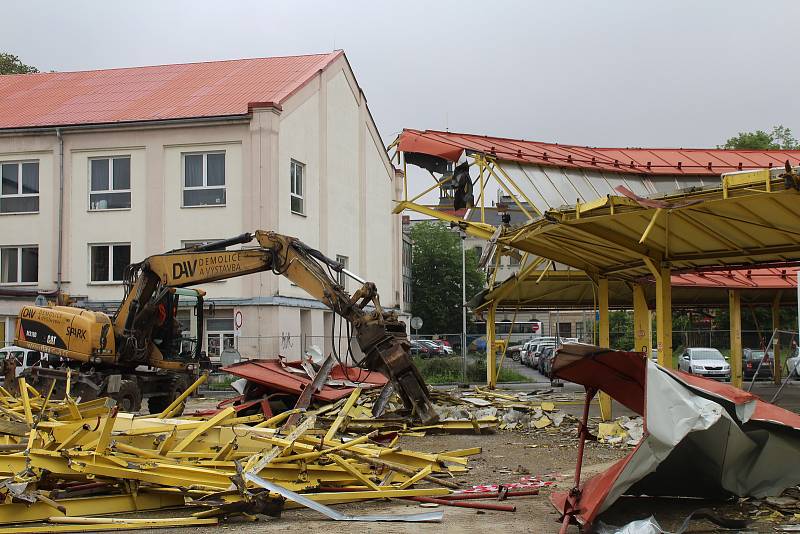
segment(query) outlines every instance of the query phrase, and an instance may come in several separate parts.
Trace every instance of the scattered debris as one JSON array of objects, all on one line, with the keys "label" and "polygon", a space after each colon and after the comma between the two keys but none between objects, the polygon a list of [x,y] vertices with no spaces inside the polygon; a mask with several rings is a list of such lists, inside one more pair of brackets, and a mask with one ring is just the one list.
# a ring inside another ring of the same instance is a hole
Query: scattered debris
[{"label": "scattered debris", "polygon": [[[89,528],[117,529],[120,524],[131,529],[212,524],[224,517],[280,516],[282,509],[314,502],[318,505],[375,499],[446,496],[459,486],[447,478],[466,471],[469,457],[481,452],[477,447],[433,454],[398,448],[398,433],[369,432],[361,435],[347,432],[348,414],[362,393],[360,386],[353,389],[332,421],[316,411],[302,412],[298,424],[287,429],[283,423],[298,411],[290,410],[269,418],[263,413],[243,415],[230,405],[207,417],[165,418],[119,412],[113,400],[104,398],[83,402],[68,395],[64,400],[52,400],[21,380],[19,399],[0,387],[0,524],[8,532],[11,524],[48,521],[58,515],[58,521]],[[184,507],[195,511],[192,517],[140,523],[134,520],[98,522],[85,516]],[[380,520],[439,520],[441,512],[413,517],[382,515]],[[43,525],[45,531],[61,531],[64,526]],[[25,532],[38,527],[26,525]],[[368,520],[358,517],[345,520]]]}]

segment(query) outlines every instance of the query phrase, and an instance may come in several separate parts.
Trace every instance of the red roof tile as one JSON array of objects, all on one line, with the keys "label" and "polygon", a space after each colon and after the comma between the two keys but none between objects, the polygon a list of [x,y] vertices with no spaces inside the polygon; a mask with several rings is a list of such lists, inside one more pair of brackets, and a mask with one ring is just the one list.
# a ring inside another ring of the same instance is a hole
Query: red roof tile
[{"label": "red roof tile", "polygon": [[737,170],[783,166],[787,159],[794,165],[800,164],[800,150],[745,150],[650,148],[603,148],[568,145],[449,132],[405,129],[400,135],[399,150],[406,152],[417,152],[438,156],[455,162],[464,149],[494,155],[499,160],[559,167],[591,169],[633,174],[698,175],[716,175]]},{"label": "red roof tile", "polygon": [[240,115],[247,114],[252,103],[278,105],[341,55],[342,50],[326,54],[248,59],[74,72],[63,72],[0,76],[0,129],[106,123]]}]

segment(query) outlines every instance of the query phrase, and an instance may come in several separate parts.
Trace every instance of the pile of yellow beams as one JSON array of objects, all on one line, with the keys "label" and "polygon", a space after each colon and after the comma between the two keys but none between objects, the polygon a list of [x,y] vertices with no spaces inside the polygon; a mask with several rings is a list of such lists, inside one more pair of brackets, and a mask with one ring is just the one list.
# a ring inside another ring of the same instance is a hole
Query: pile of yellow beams
[{"label": "pile of yellow beams", "polygon": [[[279,512],[284,505],[283,499],[246,481],[249,473],[326,504],[381,498],[444,495],[457,486],[447,478],[467,470],[468,456],[480,453],[478,448],[450,451],[437,454],[417,452],[397,447],[397,435],[380,444],[373,440],[375,432],[355,436],[345,432],[349,409],[353,408],[361,390],[354,391],[330,426],[322,426],[320,414],[304,412],[294,427],[283,428],[290,411],[268,419],[261,415],[239,417],[231,406],[210,417],[161,417],[118,412],[113,400],[104,398],[82,403],[71,398],[55,400],[19,380],[20,395],[14,397],[0,387],[0,524],[5,532],[36,532],[39,526],[7,526],[27,522],[59,522],[40,526],[46,531],[114,530],[214,523],[217,517]],[[167,520],[128,520],[100,521],[86,517],[178,507],[195,507],[196,514]]]}]

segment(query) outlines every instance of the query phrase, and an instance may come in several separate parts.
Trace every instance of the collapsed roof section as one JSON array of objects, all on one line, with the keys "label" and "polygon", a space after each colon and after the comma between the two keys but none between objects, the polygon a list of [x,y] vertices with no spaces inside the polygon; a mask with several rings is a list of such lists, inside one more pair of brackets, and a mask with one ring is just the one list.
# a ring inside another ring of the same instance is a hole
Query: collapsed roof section
[{"label": "collapsed roof section", "polygon": [[785,460],[800,454],[800,416],[759,399],[755,396],[729,385],[661,368],[640,353],[614,351],[589,345],[569,344],[558,351],[553,364],[553,376],[586,386],[588,397],[601,388],[613,398],[644,418],[644,437],[629,455],[571,492],[553,494],[550,499],[559,511],[583,524],[590,524],[622,495],[636,495],[716,498],[753,496],[759,498],[778,495],[785,489],[800,484],[800,465]]}]

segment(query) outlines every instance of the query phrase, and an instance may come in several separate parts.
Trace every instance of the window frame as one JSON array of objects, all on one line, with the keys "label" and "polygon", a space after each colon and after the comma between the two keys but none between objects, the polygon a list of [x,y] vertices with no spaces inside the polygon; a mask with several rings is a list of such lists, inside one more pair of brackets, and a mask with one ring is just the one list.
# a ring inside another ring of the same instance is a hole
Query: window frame
[{"label": "window frame", "polygon": [[[131,154],[126,155],[96,156],[88,158],[88,181],[87,188],[88,192],[87,197],[88,206],[87,211],[92,212],[117,211],[122,211],[131,210],[133,205],[132,187]],[[114,193],[128,193],[130,196],[130,206],[125,208],[92,208],[92,202],[91,198],[93,194],[112,194]],[[108,177],[110,190],[92,190],[92,161],[108,160]],[[129,184],[128,189],[114,189],[114,168],[113,161],[116,159],[128,159],[129,165]]]},{"label": "window frame", "polygon": [[[0,205],[3,198],[30,198],[35,197],[39,198],[41,194],[40,171],[40,159],[32,159],[30,160],[16,160],[0,161]],[[2,191],[2,166],[16,164],[18,168],[18,183],[17,188],[18,192],[15,194],[4,194]],[[22,192],[22,168],[23,164],[30,164],[35,163],[37,167],[37,191],[35,194],[29,193],[27,194]],[[0,211],[0,215],[36,214],[40,213],[41,209],[41,203],[39,202],[35,211],[22,211],[4,212]]]},{"label": "window frame", "polygon": [[[204,346],[206,353],[209,358],[220,358],[222,352],[225,348],[226,338],[232,341],[231,347],[237,349],[238,342],[236,334],[233,310],[230,310],[231,318],[227,317],[227,310],[221,310],[216,313],[221,315],[225,313],[225,317],[220,316],[206,317],[204,323],[205,337],[204,342]],[[232,322],[233,330],[222,330],[210,328],[208,324],[209,319],[230,319]],[[216,336],[219,340],[219,354],[211,354],[211,338]]]},{"label": "window frame", "polygon": [[[295,215],[306,216],[305,189],[305,175],[306,165],[303,163],[293,158],[290,158],[290,212]],[[299,183],[300,183],[300,193],[296,193],[296,187],[297,179],[295,169],[299,168],[301,172]],[[301,211],[294,210],[291,201],[298,198],[302,207]]]},{"label": "window frame", "polygon": [[[225,172],[224,181],[222,185],[208,186],[208,165],[207,158],[209,154],[219,154],[223,155],[223,169],[227,168],[227,159],[226,150],[221,150],[181,152],[181,166],[182,170],[181,177],[181,208],[209,208],[226,207],[227,203],[227,172]],[[210,189],[223,189],[225,200],[222,204],[208,204],[186,205],[185,200],[185,191],[200,191]],[[199,186],[186,186],[186,171],[187,173],[186,160],[186,156],[196,156],[198,155],[202,156],[202,177],[203,185]]]},{"label": "window frame", "polygon": [[[17,275],[18,281],[12,282],[2,282],[0,278],[0,286],[34,286],[38,285],[39,269],[38,253],[39,247],[38,245],[4,245],[0,247],[0,262],[2,261],[2,250],[14,249],[17,250]],[[30,282],[21,282],[22,274],[22,262],[23,258],[22,249],[26,248],[31,248],[36,249],[37,253],[36,278],[36,281]],[[0,269],[2,264],[0,263]]]},{"label": "window frame", "polygon": [[[113,247],[116,246],[128,246],[129,250],[129,262],[132,255],[132,247],[130,242],[107,242],[103,243],[88,243],[88,278],[87,285],[95,286],[110,285],[119,285],[123,284],[123,280],[113,280],[113,266],[114,262]],[[105,247],[109,248],[108,261],[109,280],[92,280],[92,247]]]}]

